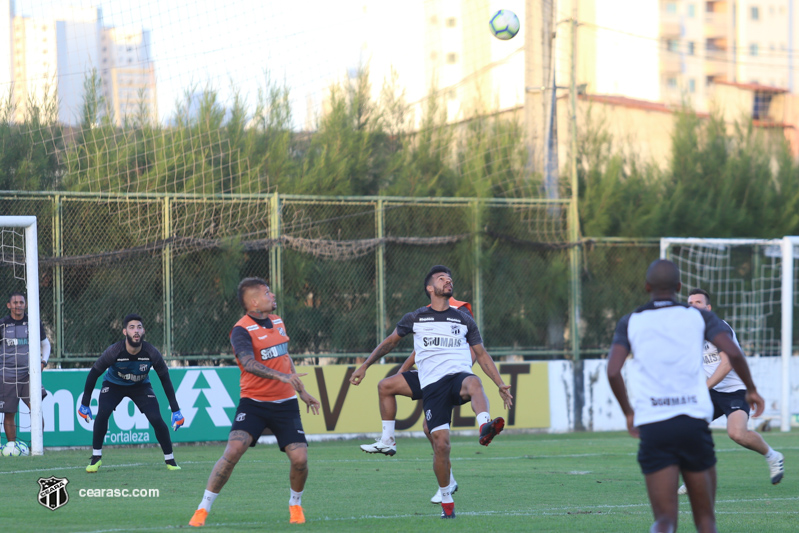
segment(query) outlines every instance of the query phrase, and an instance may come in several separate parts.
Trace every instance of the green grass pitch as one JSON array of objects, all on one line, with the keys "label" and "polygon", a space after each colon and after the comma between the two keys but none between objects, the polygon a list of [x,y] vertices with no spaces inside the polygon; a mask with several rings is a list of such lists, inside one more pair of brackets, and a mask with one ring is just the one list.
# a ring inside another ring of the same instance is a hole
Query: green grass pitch
[{"label": "green grass pitch", "polygon": [[[303,500],[307,522],[303,525],[288,524],[288,461],[275,445],[259,445],[246,453],[216,501],[204,529],[211,531],[335,531],[350,532],[499,531],[616,532],[647,531],[652,520],[643,480],[635,458],[638,442],[624,433],[535,434],[499,435],[488,448],[477,445],[476,437],[455,437],[452,446],[453,470],[460,487],[455,496],[457,520],[440,520],[440,507],[428,503],[436,489],[430,445],[423,439],[400,438],[396,457],[365,455],[357,446],[367,441],[334,441],[311,443],[309,451],[310,473]],[[0,528],[10,532],[138,532],[195,530],[187,525],[201,497],[210,471],[224,449],[220,444],[175,447],[176,459],[183,469],[178,472],[166,471],[159,448],[106,448],[102,466],[98,474],[85,473],[89,450],[48,451],[43,457],[0,458]],[[786,474],[782,484],[771,486],[764,458],[733,443],[723,432],[714,432],[718,459],[717,523],[720,531],[797,532],[799,516],[799,432],[766,434],[766,441],[785,454]],[[40,477],[67,477],[69,502],[54,512],[37,503]],[[80,497],[79,490],[96,489],[159,489],[159,497],[141,498]],[[687,497],[680,497],[680,531],[694,531]]]}]

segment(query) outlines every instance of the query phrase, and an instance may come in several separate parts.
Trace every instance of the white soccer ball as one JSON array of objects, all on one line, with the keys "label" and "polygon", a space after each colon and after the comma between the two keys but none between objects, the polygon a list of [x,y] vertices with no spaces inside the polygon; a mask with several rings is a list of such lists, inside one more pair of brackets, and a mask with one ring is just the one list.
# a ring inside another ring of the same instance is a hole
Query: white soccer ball
[{"label": "white soccer ball", "polygon": [[0,452],[0,455],[8,457],[25,456],[29,455],[29,450],[28,445],[21,441],[10,441],[5,444]]},{"label": "white soccer ball", "polygon": [[489,24],[490,30],[495,37],[502,40],[508,40],[514,37],[520,30],[520,22],[516,14],[509,10],[498,10],[491,18]]}]

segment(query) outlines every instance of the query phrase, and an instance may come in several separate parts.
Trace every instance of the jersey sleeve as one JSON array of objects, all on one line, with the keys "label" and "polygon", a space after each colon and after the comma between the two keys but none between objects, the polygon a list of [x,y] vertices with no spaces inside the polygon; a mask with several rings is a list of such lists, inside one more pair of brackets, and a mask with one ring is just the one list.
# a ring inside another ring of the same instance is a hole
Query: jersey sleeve
[{"label": "jersey sleeve", "polygon": [[413,332],[413,313],[406,313],[398,323],[396,329],[397,333],[401,338]]},{"label": "jersey sleeve", "polygon": [[469,346],[473,346],[478,345],[483,343],[482,338],[477,325],[471,314],[460,309],[459,310],[464,317],[464,321],[467,326],[467,330],[466,339]]},{"label": "jersey sleeve", "polygon": [[631,349],[631,347],[628,336],[628,326],[629,320],[631,315],[629,314],[621,318],[617,324],[616,329],[614,333],[613,339],[611,344],[617,344],[625,347],[629,352]]},{"label": "jersey sleeve", "polygon": [[733,331],[730,326],[711,311],[701,310],[700,311],[705,322],[705,339],[711,342],[714,337],[723,332],[728,334],[735,341],[735,336]]},{"label": "jersey sleeve", "polygon": [[168,368],[162,355],[153,345],[148,346],[149,350],[150,358],[152,362],[152,367],[156,372],[161,382],[172,412],[179,411],[179,406],[176,397],[174,387],[169,374]]},{"label": "jersey sleeve", "polygon": [[251,336],[243,326],[235,326],[231,333],[231,342],[236,356],[245,355],[254,355],[254,350]]},{"label": "jersey sleeve", "polygon": [[101,373],[106,370],[115,363],[116,359],[117,351],[113,349],[116,345],[116,344],[106,349],[103,353],[95,362],[92,367]]}]

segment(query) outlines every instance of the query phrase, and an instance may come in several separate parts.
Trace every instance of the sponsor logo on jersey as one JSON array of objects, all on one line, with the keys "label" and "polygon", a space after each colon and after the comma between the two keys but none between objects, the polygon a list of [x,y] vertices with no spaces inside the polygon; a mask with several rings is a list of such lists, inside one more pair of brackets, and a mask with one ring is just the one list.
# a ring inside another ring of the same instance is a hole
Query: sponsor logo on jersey
[{"label": "sponsor logo on jersey", "polygon": [[460,347],[464,343],[462,338],[453,339],[444,337],[423,337],[422,341],[424,347],[434,346],[444,348]]},{"label": "sponsor logo on jersey", "polygon": [[455,318],[447,317],[446,321],[456,322],[460,324],[463,322],[459,319]]},{"label": "sponsor logo on jersey", "polygon": [[118,357],[117,360],[117,362],[125,362],[130,361],[130,358],[126,357]]},{"label": "sponsor logo on jersey", "polygon": [[690,396],[679,396],[675,397],[655,398],[650,398],[651,404],[653,407],[660,406],[665,406],[691,404],[697,404],[698,402],[697,398],[694,394]]},{"label": "sponsor logo on jersey", "polygon": [[269,335],[266,335],[257,337],[259,339],[257,340],[262,340],[267,338],[268,336]]},{"label": "sponsor logo on jersey", "polygon": [[253,331],[259,329],[260,326],[256,325],[249,325],[251,326],[247,326],[246,329],[248,331]]},{"label": "sponsor logo on jersey", "polygon": [[433,317],[423,317],[418,319],[419,322],[424,322],[433,321],[436,319]]},{"label": "sponsor logo on jersey", "polygon": [[38,494],[38,500],[40,504],[53,511],[65,505],[69,500],[69,496],[66,490],[66,486],[69,482],[67,478],[49,477],[51,478],[39,478],[38,482],[40,486],[40,490]]},{"label": "sponsor logo on jersey", "polygon": [[277,329],[279,330],[278,331],[281,336],[285,336],[285,330],[281,327]]},{"label": "sponsor logo on jersey", "polygon": [[280,354],[278,352],[277,347],[266,348],[261,350],[260,353],[262,360],[266,360],[274,358],[279,357]]},{"label": "sponsor logo on jersey", "polygon": [[279,319],[279,318],[272,321],[274,325],[278,324],[282,324],[283,323],[282,319]]},{"label": "sponsor logo on jersey", "polygon": [[300,434],[304,434],[304,431],[302,430],[298,430],[296,431]]},{"label": "sponsor logo on jersey", "polygon": [[235,417],[236,422],[241,422],[245,420],[246,414],[247,413],[240,413]]},{"label": "sponsor logo on jersey", "polygon": [[101,393],[107,393],[109,391],[109,387],[104,387],[101,389]]}]

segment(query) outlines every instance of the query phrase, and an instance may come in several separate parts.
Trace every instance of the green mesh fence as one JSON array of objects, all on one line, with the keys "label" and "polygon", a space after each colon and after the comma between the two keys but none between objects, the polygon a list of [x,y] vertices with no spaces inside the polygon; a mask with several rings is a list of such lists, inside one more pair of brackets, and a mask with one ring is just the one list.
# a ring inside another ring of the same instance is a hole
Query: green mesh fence
[{"label": "green mesh fence", "polygon": [[[319,357],[353,358],[366,356],[392,330],[403,314],[430,303],[423,290],[423,277],[431,265],[444,264],[454,270],[455,298],[471,302],[487,348],[496,356],[532,359],[571,357],[570,293],[581,287],[580,334],[581,357],[604,356],[617,319],[645,300],[642,279],[647,264],[658,256],[657,242],[590,240],[577,244],[582,252],[580,280],[570,279],[570,244],[567,237],[567,202],[513,200],[377,198],[336,198],[268,195],[207,197],[171,195],[105,196],[83,193],[26,195],[0,196],[0,209],[4,214],[37,215],[39,222],[40,285],[42,317],[55,348],[51,360],[65,367],[84,365],[121,337],[121,318],[132,311],[144,316],[148,339],[169,357],[191,364],[216,364],[233,359],[227,335],[242,313],[235,290],[241,278],[254,275],[267,279],[278,298],[278,310],[292,339],[292,353],[317,363]],[[6,263],[0,269],[0,281],[8,292],[25,288]],[[400,361],[413,347],[407,338],[400,345],[393,360]]]}]

